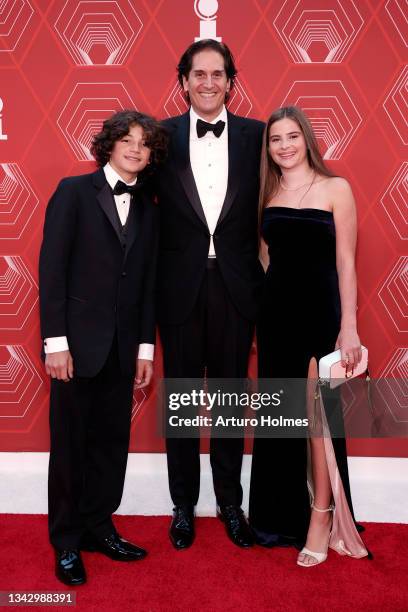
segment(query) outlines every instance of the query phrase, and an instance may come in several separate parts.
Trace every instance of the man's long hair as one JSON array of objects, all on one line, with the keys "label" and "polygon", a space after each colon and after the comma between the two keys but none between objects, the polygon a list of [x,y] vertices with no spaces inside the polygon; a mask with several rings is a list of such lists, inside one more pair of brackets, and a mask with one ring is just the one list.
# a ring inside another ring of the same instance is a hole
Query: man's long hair
[{"label": "man's long hair", "polygon": [[[178,79],[181,86],[183,89],[183,76],[187,79],[192,68],[193,60],[194,56],[198,53],[205,50],[212,50],[218,53],[223,57],[224,63],[224,67],[227,78],[230,82],[230,91],[233,87],[237,71],[232,53],[226,44],[220,42],[213,39],[202,39],[190,45],[183,54],[177,67],[178,75]],[[226,92],[225,102],[228,100],[230,93]],[[189,101],[187,93],[186,95],[187,101]]]}]

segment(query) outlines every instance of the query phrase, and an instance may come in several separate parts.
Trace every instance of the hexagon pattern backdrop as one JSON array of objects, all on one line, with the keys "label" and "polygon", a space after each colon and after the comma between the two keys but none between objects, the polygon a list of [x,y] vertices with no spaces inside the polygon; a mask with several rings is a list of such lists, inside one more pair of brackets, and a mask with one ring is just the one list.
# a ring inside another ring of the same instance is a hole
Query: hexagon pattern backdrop
[{"label": "hexagon pattern backdrop", "polygon": [[[0,451],[22,450],[43,451],[48,449],[48,384],[40,357],[37,265],[45,207],[60,177],[88,172],[94,168],[90,153],[92,134],[99,129],[103,119],[116,110],[132,106],[161,118],[183,112],[186,106],[177,83],[175,69],[180,54],[197,37],[220,37],[233,49],[240,75],[229,106],[233,113],[264,119],[277,107],[288,103],[301,105],[311,119],[324,154],[333,170],[351,181],[358,205],[359,221],[358,269],[359,283],[359,327],[362,340],[369,347],[373,374],[408,378],[408,211],[407,112],[408,90],[408,6],[406,0],[219,0],[38,0],[2,0],[0,6]],[[156,391],[155,387],[147,394],[135,391],[131,449],[139,451],[163,451],[163,441],[157,437],[154,414]],[[348,445],[350,454],[408,456],[407,440],[353,441]],[[400,407],[406,420],[408,390],[401,388]],[[251,368],[256,368],[253,354]]]}]

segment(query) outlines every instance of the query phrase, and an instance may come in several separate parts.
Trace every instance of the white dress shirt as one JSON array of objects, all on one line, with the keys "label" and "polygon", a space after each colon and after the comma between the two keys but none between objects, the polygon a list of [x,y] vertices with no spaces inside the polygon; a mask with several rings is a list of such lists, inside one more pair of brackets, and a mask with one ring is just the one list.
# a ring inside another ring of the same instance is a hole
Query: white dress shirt
[{"label": "white dress shirt", "polygon": [[[114,195],[114,198],[118,214],[123,226],[126,222],[129,212],[131,197],[129,193],[125,193],[121,195]],[[46,354],[67,350],[69,350],[68,340],[66,336],[59,337],[47,338],[44,341],[44,350]],[[112,167],[108,162],[103,168],[107,182],[113,190],[118,180],[124,182],[120,176]],[[139,345],[138,358],[152,360],[154,359],[154,344],[143,343]],[[130,186],[136,185],[137,177],[131,182],[126,184]]]},{"label": "white dress shirt", "polygon": [[220,114],[211,123],[216,124],[220,119],[226,124],[221,135],[218,139],[211,130],[202,137],[198,139],[196,127],[197,121],[201,117],[190,107],[190,163],[200,199],[211,236],[208,257],[216,257],[213,240],[213,236],[226,195],[228,180],[228,127],[227,112],[224,106]]},{"label": "white dress shirt", "polygon": [[[131,196],[129,193],[124,193],[121,195],[114,195],[114,198],[118,214],[122,225],[125,225],[128,215],[130,206]],[[108,162],[104,167],[105,176],[108,183],[113,190],[115,186],[118,181],[124,182],[120,176],[112,167]],[[124,184],[131,186],[135,185],[137,181],[137,175],[136,178],[131,182]]]}]

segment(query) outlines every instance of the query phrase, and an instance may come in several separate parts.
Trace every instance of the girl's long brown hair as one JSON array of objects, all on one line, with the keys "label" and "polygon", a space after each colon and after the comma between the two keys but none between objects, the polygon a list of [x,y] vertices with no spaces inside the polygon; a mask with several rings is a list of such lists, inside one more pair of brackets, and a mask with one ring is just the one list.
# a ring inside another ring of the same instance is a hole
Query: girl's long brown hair
[{"label": "girl's long brown hair", "polygon": [[280,178],[282,174],[280,168],[272,159],[269,153],[269,132],[272,124],[284,118],[288,118],[294,120],[298,125],[303,134],[306,144],[308,161],[311,168],[318,174],[324,176],[331,177],[335,176],[326,165],[321,155],[313,129],[308,119],[302,110],[295,106],[280,107],[272,113],[268,120],[264,131],[262,147],[260,173],[259,221],[260,221],[263,209],[271,198],[276,194],[279,188]]}]

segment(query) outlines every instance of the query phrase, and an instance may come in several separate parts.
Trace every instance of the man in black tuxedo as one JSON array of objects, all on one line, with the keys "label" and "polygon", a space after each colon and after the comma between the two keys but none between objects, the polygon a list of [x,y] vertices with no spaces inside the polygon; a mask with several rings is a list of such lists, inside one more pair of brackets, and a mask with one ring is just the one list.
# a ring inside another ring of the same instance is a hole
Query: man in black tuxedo
[{"label": "man in black tuxedo", "polygon": [[[158,320],[163,349],[165,377],[173,378],[246,378],[257,307],[257,293],[262,272],[258,260],[257,218],[259,187],[259,168],[263,123],[231,114],[224,108],[237,75],[233,58],[227,46],[214,40],[202,40],[191,45],[182,56],[178,68],[179,81],[191,105],[187,113],[164,121],[170,140],[169,157],[158,176],[158,194],[160,217],[160,239],[158,269]],[[199,439],[167,438],[167,450],[170,492],[175,505],[169,538],[178,550],[190,546],[194,538],[194,507],[198,501],[200,476]],[[220,517],[225,523],[228,536],[237,545],[247,547],[253,545],[253,539],[241,509],[242,489],[240,482],[244,439],[223,439],[212,437],[210,452],[214,486]]]},{"label": "man in black tuxedo", "polygon": [[56,576],[67,585],[81,585],[87,580],[79,549],[98,551],[113,559],[128,561],[142,559],[146,551],[122,539],[113,525],[112,514],[120,504],[127,462],[134,380],[140,389],[151,381],[155,333],[155,277],[157,246],[157,207],[153,204],[149,184],[150,169],[165,155],[166,137],[163,128],[153,119],[135,111],[120,111],[104,122],[103,129],[94,139],[93,151],[100,169],[94,173],[62,179],[47,208],[40,257],[40,294],[41,330],[44,346],[46,371],[51,377],[50,409],[49,520],[50,540],[56,551]]}]

